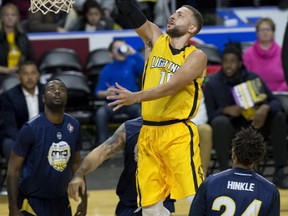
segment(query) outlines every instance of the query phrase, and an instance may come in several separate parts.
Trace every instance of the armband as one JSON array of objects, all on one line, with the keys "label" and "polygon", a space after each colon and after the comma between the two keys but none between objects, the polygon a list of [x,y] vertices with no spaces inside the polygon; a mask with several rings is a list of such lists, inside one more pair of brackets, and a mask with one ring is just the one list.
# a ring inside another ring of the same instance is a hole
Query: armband
[{"label": "armband", "polygon": [[137,7],[135,2],[133,1],[135,0],[117,0],[117,4],[120,11],[129,19],[131,23],[133,28],[138,28],[144,24],[147,20],[147,19],[143,12]]}]

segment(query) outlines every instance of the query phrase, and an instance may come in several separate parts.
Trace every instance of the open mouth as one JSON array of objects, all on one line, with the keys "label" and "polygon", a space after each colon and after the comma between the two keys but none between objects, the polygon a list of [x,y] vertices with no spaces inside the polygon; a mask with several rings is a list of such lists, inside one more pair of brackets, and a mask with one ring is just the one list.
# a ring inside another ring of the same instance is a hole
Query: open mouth
[{"label": "open mouth", "polygon": [[174,22],[171,20],[169,20],[167,24],[167,26],[171,26],[174,25]]},{"label": "open mouth", "polygon": [[54,99],[54,101],[58,102],[63,100],[62,99],[60,96],[55,96]]}]

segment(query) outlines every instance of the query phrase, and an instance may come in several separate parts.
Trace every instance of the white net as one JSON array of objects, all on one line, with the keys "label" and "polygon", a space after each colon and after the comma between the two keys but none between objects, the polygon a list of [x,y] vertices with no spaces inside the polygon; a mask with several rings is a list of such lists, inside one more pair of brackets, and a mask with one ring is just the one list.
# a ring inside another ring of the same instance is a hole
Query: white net
[{"label": "white net", "polygon": [[31,0],[31,4],[29,10],[33,13],[37,13],[35,12],[40,11],[44,14],[48,14],[46,13],[51,12],[57,13],[60,11],[64,11],[68,13],[71,8],[73,7],[73,2],[74,4],[75,0]]}]

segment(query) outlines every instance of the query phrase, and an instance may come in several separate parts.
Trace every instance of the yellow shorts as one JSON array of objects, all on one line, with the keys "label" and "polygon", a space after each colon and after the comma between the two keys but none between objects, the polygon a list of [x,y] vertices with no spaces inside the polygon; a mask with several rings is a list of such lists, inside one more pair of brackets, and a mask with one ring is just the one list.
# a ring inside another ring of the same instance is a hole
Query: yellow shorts
[{"label": "yellow shorts", "polygon": [[138,201],[139,206],[148,206],[165,199],[170,194],[171,199],[181,199],[191,195],[195,195],[198,188],[204,178],[201,163],[199,141],[199,136],[197,126],[190,121],[161,126],[153,126],[143,125],[140,132],[138,140],[138,166],[136,175],[137,179]]}]

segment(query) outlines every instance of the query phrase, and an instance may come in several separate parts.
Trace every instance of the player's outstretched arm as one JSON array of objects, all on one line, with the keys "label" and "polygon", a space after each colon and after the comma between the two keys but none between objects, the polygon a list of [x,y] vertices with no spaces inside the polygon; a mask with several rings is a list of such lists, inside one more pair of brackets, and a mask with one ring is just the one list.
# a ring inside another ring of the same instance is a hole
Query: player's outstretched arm
[{"label": "player's outstretched arm", "polygon": [[126,136],[125,133],[125,126],[126,125],[122,124],[109,139],[107,139],[104,143],[97,147],[86,156],[80,166],[76,171],[73,178],[70,182],[68,186],[68,192],[69,196],[73,198],[74,200],[78,201],[80,195],[85,192],[85,185],[84,176],[97,168],[106,160],[111,157],[124,148],[126,144],[125,141]]},{"label": "player's outstretched arm", "polygon": [[132,26],[135,30],[138,35],[140,36],[143,41],[145,45],[145,48],[151,50],[153,45],[157,39],[162,33],[161,29],[158,26],[151,22],[147,20],[146,16],[144,14],[137,6],[135,2],[135,0],[117,0],[117,4],[119,9],[130,21]]}]

